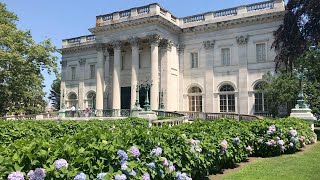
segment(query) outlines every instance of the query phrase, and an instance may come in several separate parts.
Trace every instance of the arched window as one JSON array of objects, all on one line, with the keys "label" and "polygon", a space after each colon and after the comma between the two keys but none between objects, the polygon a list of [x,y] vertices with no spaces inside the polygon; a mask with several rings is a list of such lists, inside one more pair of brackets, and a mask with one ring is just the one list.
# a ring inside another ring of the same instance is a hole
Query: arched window
[{"label": "arched window", "polygon": [[95,109],[96,97],[96,96],[95,92],[90,92],[87,96],[87,106],[90,110],[91,107],[91,109]]},{"label": "arched window", "polygon": [[202,94],[201,94],[202,92],[200,88],[198,87],[191,87],[191,89],[190,87],[188,91],[189,105],[189,111],[200,112],[202,111]]},{"label": "arched window", "polygon": [[254,112],[257,113],[263,113],[268,111],[268,109],[266,103],[266,97],[264,93],[257,91],[260,90],[262,88],[265,83],[266,82],[260,82],[256,83],[253,89],[254,89],[254,95],[255,99],[254,104]]},{"label": "arched window", "polygon": [[219,89],[220,105],[220,112],[235,112],[235,94],[234,89],[231,85],[227,84],[220,87],[222,88]]},{"label": "arched window", "polygon": [[71,108],[72,106],[77,107],[77,95],[74,93],[70,93],[68,97],[68,101],[69,101],[68,107]]}]

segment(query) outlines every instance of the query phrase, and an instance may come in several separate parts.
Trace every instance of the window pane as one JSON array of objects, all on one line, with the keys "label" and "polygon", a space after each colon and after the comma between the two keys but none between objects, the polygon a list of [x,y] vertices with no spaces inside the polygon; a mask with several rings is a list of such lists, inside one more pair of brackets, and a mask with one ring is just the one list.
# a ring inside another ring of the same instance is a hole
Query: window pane
[{"label": "window pane", "polygon": [[226,95],[220,95],[220,112],[227,112],[227,102]]},{"label": "window pane", "polygon": [[76,67],[71,67],[71,69],[72,77],[71,75],[72,80],[75,80],[76,74]]},{"label": "window pane", "polygon": [[260,43],[262,44],[256,44],[256,54],[257,62],[265,62],[266,60],[266,47],[265,43]]},{"label": "window pane", "polygon": [[221,49],[222,57],[222,65],[230,65],[230,48],[223,48]]},{"label": "window pane", "polygon": [[91,79],[95,78],[95,65],[90,65],[90,77]]},{"label": "window pane", "polygon": [[235,95],[233,94],[229,94],[228,97],[228,112],[235,112]]}]

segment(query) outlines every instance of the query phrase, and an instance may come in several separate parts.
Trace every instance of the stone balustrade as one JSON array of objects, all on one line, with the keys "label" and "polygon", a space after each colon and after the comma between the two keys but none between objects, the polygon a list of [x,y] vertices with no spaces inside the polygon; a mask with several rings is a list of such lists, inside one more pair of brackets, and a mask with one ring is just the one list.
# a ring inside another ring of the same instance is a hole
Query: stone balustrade
[{"label": "stone balustrade", "polygon": [[68,39],[63,40],[62,44],[62,48],[66,48],[78,46],[83,45],[90,44],[94,44],[96,39],[95,40],[95,35],[87,35],[89,36],[84,36]]},{"label": "stone balustrade", "polygon": [[266,1],[264,2],[263,2],[252,4],[246,6],[246,8],[248,12],[253,11],[264,9],[270,9],[274,8],[274,1]]}]

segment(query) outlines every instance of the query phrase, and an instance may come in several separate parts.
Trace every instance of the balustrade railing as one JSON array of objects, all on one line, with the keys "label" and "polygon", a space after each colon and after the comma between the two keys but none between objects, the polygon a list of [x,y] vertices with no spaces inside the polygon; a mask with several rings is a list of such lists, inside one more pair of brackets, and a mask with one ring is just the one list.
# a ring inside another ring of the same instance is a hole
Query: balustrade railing
[{"label": "balustrade railing", "polygon": [[102,18],[103,21],[108,21],[113,20],[113,14],[105,14],[107,15],[103,15]]},{"label": "balustrade railing", "polygon": [[139,14],[145,14],[150,12],[150,7],[148,6],[145,6],[137,8],[138,15]]},{"label": "balustrade railing", "polygon": [[254,11],[264,9],[270,9],[274,8],[274,2],[272,1],[266,1],[264,2],[263,2],[252,4],[246,6],[246,8],[248,12],[250,11]]},{"label": "balustrade railing", "polygon": [[119,14],[120,18],[129,17],[131,16],[131,10],[125,10],[127,11],[123,11],[119,12]]},{"label": "balustrade railing", "polygon": [[233,15],[237,15],[237,8],[232,8],[230,9],[222,10],[214,12],[214,17],[220,17]]},{"label": "balustrade railing", "polygon": [[200,21],[205,21],[205,17],[204,14],[198,14],[200,15],[196,15],[183,18],[183,21],[184,23],[188,23]]}]

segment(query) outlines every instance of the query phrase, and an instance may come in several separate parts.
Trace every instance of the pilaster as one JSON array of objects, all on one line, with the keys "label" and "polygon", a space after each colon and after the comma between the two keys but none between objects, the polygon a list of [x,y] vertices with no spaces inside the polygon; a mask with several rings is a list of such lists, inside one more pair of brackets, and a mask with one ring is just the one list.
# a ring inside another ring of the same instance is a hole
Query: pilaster
[{"label": "pilaster", "polygon": [[132,52],[132,57],[131,74],[131,99],[130,108],[133,109],[135,105],[136,97],[137,93],[136,92],[136,88],[138,84],[138,80],[139,58],[139,45],[140,41],[137,37],[133,37],[129,39],[129,43],[131,44]]},{"label": "pilaster", "polygon": [[173,44],[171,40],[165,39],[163,39],[160,43],[160,45],[162,56],[160,63],[160,75],[160,89],[163,89],[166,93],[165,92],[163,96],[164,109],[166,110],[170,110],[170,102],[171,92],[174,90],[170,88],[170,64],[169,59],[170,61],[170,53],[172,49]]},{"label": "pilaster", "polygon": [[80,64],[79,73],[79,88],[78,86],[79,90],[78,99],[79,107],[82,111],[83,110],[85,109],[84,100],[85,96],[84,98],[84,85],[85,69],[86,59],[83,59],[83,58],[79,60],[79,66]]},{"label": "pilaster", "polygon": [[103,44],[98,44],[97,47],[97,59],[96,78],[96,104],[97,116],[102,116],[103,104],[104,96],[103,98],[104,86],[104,54],[105,48]]},{"label": "pilaster", "polygon": [[206,56],[205,67],[205,81],[206,83],[204,85],[205,91],[205,95],[204,110],[206,112],[213,112],[214,107],[218,101],[214,101],[213,93],[214,75],[213,70],[214,54],[214,50],[215,40],[209,40],[203,42],[204,48],[206,53],[205,58]]},{"label": "pilaster", "polygon": [[121,41],[115,41],[111,42],[111,44],[113,46],[114,52],[114,59],[113,78],[113,99],[112,108],[118,110],[122,109],[121,108],[121,96],[120,79],[121,61]]},{"label": "pilaster", "polygon": [[248,52],[247,46],[249,38],[249,36],[245,35],[247,36],[241,35],[243,36],[237,36],[236,39],[238,46],[239,67],[238,84],[239,93],[238,108],[237,108],[239,113],[242,114],[248,114],[249,110],[248,109],[248,78],[248,72],[247,68],[248,58]]},{"label": "pilaster", "polygon": [[177,47],[177,51],[179,60],[179,88],[179,95],[178,99],[179,103],[179,111],[184,111],[183,107],[184,103],[188,103],[186,102],[188,101],[184,102],[184,96],[183,98],[184,90],[184,51],[185,45],[179,44],[177,44],[176,47]]}]

